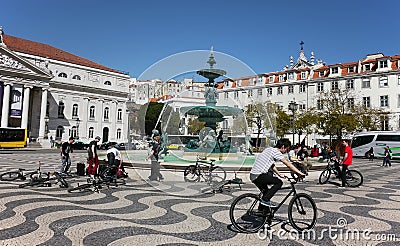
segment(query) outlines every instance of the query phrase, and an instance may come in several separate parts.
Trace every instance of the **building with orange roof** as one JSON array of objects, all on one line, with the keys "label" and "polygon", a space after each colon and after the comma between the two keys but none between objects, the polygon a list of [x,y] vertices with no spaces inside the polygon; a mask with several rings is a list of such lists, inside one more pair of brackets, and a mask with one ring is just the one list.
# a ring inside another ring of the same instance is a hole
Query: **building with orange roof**
[{"label": "building with orange roof", "polygon": [[[0,93],[1,127],[24,128],[28,129],[29,140],[35,140],[43,146],[48,146],[50,137],[56,140],[65,141],[71,136],[85,142],[97,136],[101,136],[103,142],[108,141],[126,142],[127,138],[127,115],[126,103],[128,99],[130,78],[128,74],[102,65],[46,44],[7,35],[0,28]],[[20,103],[15,103],[15,95],[19,96]]]}]

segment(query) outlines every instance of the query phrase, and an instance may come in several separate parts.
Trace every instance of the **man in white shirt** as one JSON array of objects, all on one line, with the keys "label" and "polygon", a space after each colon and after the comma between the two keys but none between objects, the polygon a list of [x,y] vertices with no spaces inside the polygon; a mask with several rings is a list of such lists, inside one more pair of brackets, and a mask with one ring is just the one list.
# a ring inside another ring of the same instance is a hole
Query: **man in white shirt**
[{"label": "man in white shirt", "polygon": [[111,166],[115,165],[118,166],[123,162],[122,156],[120,151],[113,146],[111,146],[107,151],[107,153],[108,165]]},{"label": "man in white shirt", "polygon": [[[291,145],[290,140],[286,139],[279,139],[275,147],[269,147],[265,149],[262,153],[258,155],[250,172],[250,180],[264,193],[260,202],[263,206],[276,207],[276,204],[272,203],[270,200],[274,195],[282,186],[283,182],[278,178],[273,176],[274,171],[280,178],[285,178],[286,176],[280,173],[274,164],[276,161],[280,161],[288,167],[292,171],[302,178],[305,175],[296,168],[296,167],[286,160],[283,154],[287,152]],[[268,185],[272,185],[272,187],[268,189]]]}]

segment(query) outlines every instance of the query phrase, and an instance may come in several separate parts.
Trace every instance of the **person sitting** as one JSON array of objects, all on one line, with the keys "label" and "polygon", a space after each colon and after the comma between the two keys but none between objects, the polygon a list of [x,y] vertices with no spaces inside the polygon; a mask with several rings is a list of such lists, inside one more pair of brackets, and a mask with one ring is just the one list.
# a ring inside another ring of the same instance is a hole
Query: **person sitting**
[{"label": "person sitting", "polygon": [[303,167],[306,172],[306,174],[307,176],[310,169],[312,166],[311,162],[309,160],[309,156],[308,152],[307,147],[304,146],[298,151],[297,155],[300,160]]}]

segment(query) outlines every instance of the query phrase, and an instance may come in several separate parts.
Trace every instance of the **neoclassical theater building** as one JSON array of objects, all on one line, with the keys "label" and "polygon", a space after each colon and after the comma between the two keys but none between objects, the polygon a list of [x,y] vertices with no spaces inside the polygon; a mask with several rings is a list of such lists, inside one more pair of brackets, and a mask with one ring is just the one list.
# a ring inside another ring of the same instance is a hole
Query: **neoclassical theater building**
[{"label": "neoclassical theater building", "polygon": [[126,103],[128,99],[130,76],[126,73],[101,65],[89,60],[48,45],[4,34],[0,29],[0,103],[1,127],[27,128],[29,140],[38,142],[43,146],[49,144],[49,139],[65,141],[71,136],[84,142],[91,140],[96,136],[100,136],[103,142],[108,141],[126,142],[128,131],[127,127],[128,117]]}]

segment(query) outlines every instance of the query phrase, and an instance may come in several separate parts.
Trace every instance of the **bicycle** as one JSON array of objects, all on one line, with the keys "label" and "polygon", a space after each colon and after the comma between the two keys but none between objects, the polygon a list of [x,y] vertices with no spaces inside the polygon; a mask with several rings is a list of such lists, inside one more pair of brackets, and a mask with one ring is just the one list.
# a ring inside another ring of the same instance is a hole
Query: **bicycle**
[{"label": "bicycle", "polygon": [[55,182],[60,184],[58,185],[62,188],[68,188],[69,185],[68,184],[65,180],[58,172],[54,172],[54,177],[52,177],[51,178],[50,173],[46,173],[46,174],[44,177],[40,172],[38,176],[31,178],[29,182],[25,183],[19,185],[19,188],[23,188],[29,186],[35,186],[50,187],[51,185],[51,181],[54,180],[58,180]]},{"label": "bicycle", "polygon": [[[341,179],[339,163],[339,160],[335,157],[337,156],[331,156],[328,160],[328,164],[325,169],[321,173],[319,177],[319,183],[322,184],[326,184],[329,180],[332,174],[334,174],[336,178],[337,178]],[[363,184],[363,177],[361,173],[359,172],[360,171],[347,169],[346,174],[346,185],[350,187],[357,187]]]},{"label": "bicycle", "polygon": [[48,173],[44,173],[40,171],[41,163],[39,160],[38,164],[38,168],[37,170],[32,172],[24,173],[25,169],[21,168],[20,168],[16,171],[12,171],[6,172],[0,175],[0,180],[3,181],[13,181],[19,179],[23,181],[26,180],[27,175],[28,177],[29,175],[30,179],[33,179],[39,175],[40,175],[40,178],[44,179],[49,178]]},{"label": "bicycle", "polygon": [[293,228],[299,231],[307,230],[311,229],[315,226],[317,217],[317,210],[315,202],[308,194],[296,192],[295,185],[298,181],[298,178],[293,178],[287,177],[291,185],[290,187],[281,188],[281,190],[286,189],[291,189],[285,197],[276,207],[268,207],[260,204],[263,191],[258,194],[250,193],[243,194],[237,197],[231,204],[229,214],[232,225],[241,232],[251,233],[258,232],[266,224],[268,224],[267,228],[268,230],[273,226],[279,223],[272,225],[272,221],[275,214],[289,197],[293,196],[288,205],[288,219]]},{"label": "bicycle", "polygon": [[184,169],[184,180],[187,182],[199,182],[202,177],[204,180],[210,184],[216,182],[221,182],[225,181],[226,177],[226,172],[222,167],[218,166],[215,165],[215,160],[211,160],[210,162],[202,160],[198,157],[197,157],[195,165],[190,165]]},{"label": "bicycle", "polygon": [[124,179],[128,177],[127,173],[125,172],[121,169],[121,165],[118,166],[109,166],[105,169],[104,169],[100,175],[98,180],[90,178],[87,179],[87,183],[81,184],[79,184],[75,187],[70,188],[69,187],[68,192],[81,191],[79,192],[84,191],[91,189],[93,186],[94,190],[92,191],[99,193],[99,190],[102,189],[102,185],[104,184],[105,185],[109,188],[110,185],[113,184],[118,187],[118,180],[122,180],[121,184],[125,184],[126,183]]}]

